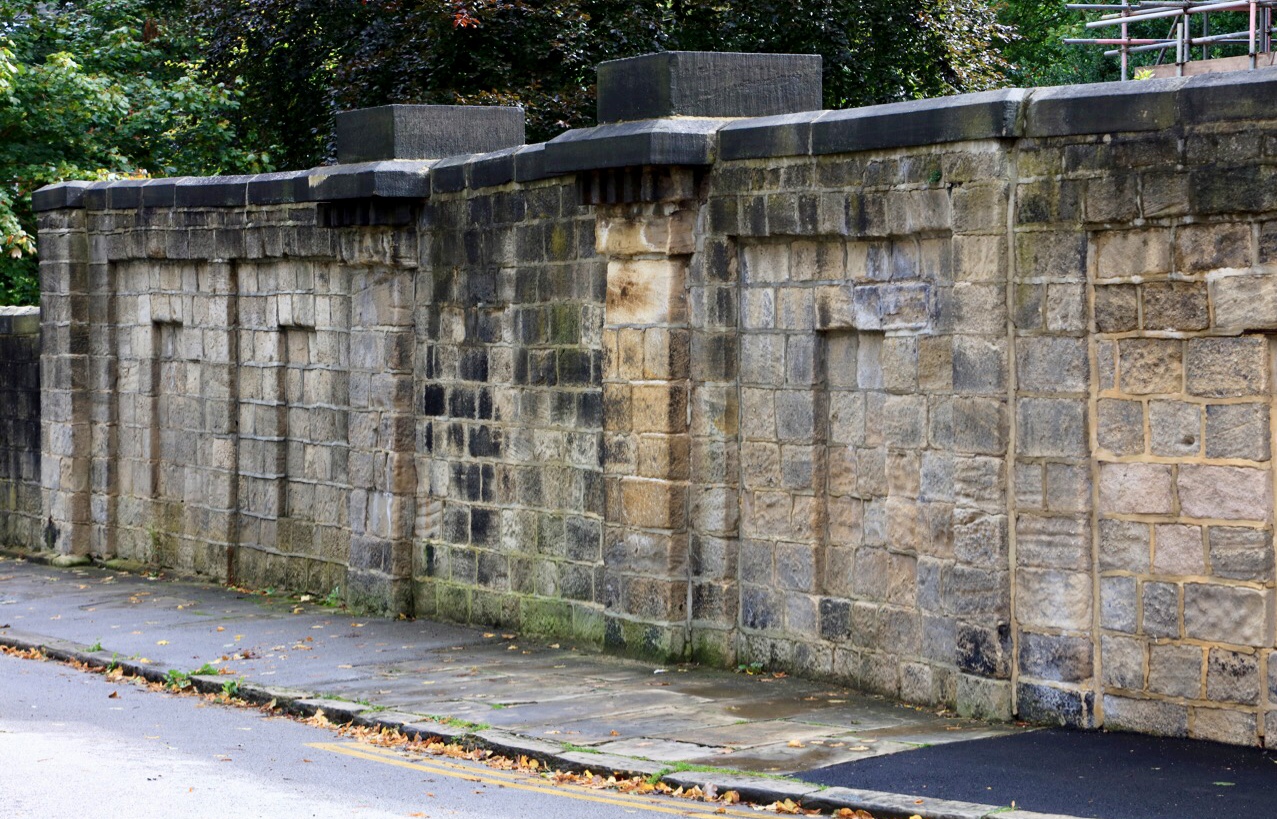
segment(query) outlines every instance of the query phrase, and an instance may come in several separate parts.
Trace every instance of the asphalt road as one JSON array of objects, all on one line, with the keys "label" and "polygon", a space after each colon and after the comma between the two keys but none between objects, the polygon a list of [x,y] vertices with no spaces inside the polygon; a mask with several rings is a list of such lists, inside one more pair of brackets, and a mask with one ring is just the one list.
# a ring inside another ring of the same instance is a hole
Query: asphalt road
[{"label": "asphalt road", "polygon": [[597,817],[754,816],[753,811],[731,808],[716,815],[717,805],[553,785],[530,775],[492,770],[487,766],[448,759],[407,756],[340,738],[330,731],[283,718],[144,689],[56,663],[26,660],[0,654],[0,815],[7,818],[76,819],[89,815],[171,819],[333,817],[481,817],[491,819],[553,816],[557,819],[593,819]]}]

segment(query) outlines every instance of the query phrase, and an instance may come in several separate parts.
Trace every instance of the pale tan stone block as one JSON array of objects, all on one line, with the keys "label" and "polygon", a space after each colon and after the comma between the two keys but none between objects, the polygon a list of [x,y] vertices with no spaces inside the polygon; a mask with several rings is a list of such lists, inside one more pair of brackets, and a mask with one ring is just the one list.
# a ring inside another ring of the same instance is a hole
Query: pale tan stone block
[{"label": "pale tan stone block", "polygon": [[1162,464],[1124,463],[1102,463],[1101,467],[1100,486],[1100,503],[1102,512],[1124,514],[1171,514],[1173,504],[1171,475],[1171,466]]},{"label": "pale tan stone block", "polygon": [[1229,271],[1228,274],[1213,275],[1208,278],[1211,298],[1214,308],[1215,327],[1219,332],[1232,333],[1245,331],[1277,329],[1277,274],[1267,271],[1261,274],[1247,273],[1239,275],[1240,271]]},{"label": "pale tan stone block", "polygon": [[1264,469],[1256,469],[1185,464],[1180,467],[1178,482],[1180,503],[1184,515],[1197,518],[1237,520],[1267,520],[1271,517],[1272,507],[1271,473]]},{"label": "pale tan stone block", "polygon": [[686,263],[681,261],[635,259],[624,261],[612,261],[608,263],[606,303],[606,325],[653,325],[679,323],[685,320],[687,311],[686,296],[684,288]]},{"label": "pale tan stone block", "polygon": [[1093,592],[1089,573],[1033,569],[1022,569],[1017,572],[1017,612],[1021,625],[1032,627],[1053,628],[1082,631],[1091,629]]},{"label": "pale tan stone block", "polygon": [[1155,574],[1176,575],[1201,575],[1206,573],[1205,550],[1201,526],[1168,524],[1154,526],[1154,549],[1153,570]]},{"label": "pale tan stone block", "polygon": [[1094,242],[1094,255],[1098,276],[1102,278],[1121,278],[1137,276],[1164,275],[1170,273],[1172,243],[1170,231],[1166,229],[1148,229],[1105,232],[1098,234]]}]

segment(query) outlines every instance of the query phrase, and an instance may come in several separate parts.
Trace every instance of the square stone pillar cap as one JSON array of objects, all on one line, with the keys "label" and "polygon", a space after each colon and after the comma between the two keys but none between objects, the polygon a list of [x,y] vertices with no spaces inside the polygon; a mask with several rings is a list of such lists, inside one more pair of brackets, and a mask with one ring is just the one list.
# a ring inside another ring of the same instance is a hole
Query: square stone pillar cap
[{"label": "square stone pillar cap", "polygon": [[760,117],[821,109],[822,101],[822,58],[818,55],[670,51],[605,62],[597,67],[599,124],[669,117]]},{"label": "square stone pillar cap", "polygon": [[338,113],[336,117],[336,142],[338,163],[344,164],[395,160],[433,160],[461,154],[485,153],[525,144],[524,111],[519,107],[440,105],[387,105]]}]

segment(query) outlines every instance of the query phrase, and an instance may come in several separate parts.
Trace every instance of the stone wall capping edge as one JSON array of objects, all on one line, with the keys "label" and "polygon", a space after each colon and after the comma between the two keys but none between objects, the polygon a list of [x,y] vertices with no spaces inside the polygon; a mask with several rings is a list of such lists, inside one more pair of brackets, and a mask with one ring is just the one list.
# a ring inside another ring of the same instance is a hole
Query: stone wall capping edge
[{"label": "stone wall capping edge", "polygon": [[705,166],[721,160],[832,154],[982,139],[1030,138],[1149,131],[1255,115],[1277,87],[1277,71],[1201,74],[1194,77],[1028,89],[1007,89],[841,110],[823,110],[749,118],[675,117],[605,124],[566,132],[546,142],[436,160],[396,160],[323,166],[309,170],[244,176],[131,179],[98,182],[70,181],[48,185],[31,194],[36,212],[70,208],[95,210],[146,207],[214,207],[331,201],[369,197],[426,198],[432,194],[531,181],[588,170],[649,165]]}]

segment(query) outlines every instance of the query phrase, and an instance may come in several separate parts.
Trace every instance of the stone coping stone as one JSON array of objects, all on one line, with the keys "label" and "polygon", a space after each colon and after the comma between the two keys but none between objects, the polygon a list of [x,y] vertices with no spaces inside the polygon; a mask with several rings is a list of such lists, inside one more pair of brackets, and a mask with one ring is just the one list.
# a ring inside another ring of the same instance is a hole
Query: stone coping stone
[{"label": "stone coping stone", "polygon": [[449,193],[463,190],[469,186],[470,173],[474,158],[473,154],[461,154],[440,160],[431,167],[429,176],[432,193]]},{"label": "stone coping stone", "polygon": [[525,116],[522,108],[510,106],[424,105],[394,104],[337,113],[335,120],[335,134],[338,163],[347,164],[392,160],[436,160],[466,152],[482,153],[522,145],[525,140]]},{"label": "stone coping stone", "polygon": [[812,123],[832,113],[828,111],[810,111],[806,112],[765,117],[731,122],[719,130],[719,159],[734,160],[764,158],[775,156],[803,156],[812,154]]},{"label": "stone coping stone", "polygon": [[249,205],[265,205],[288,204],[307,201],[309,171],[293,171],[260,174],[251,178],[247,186],[247,197]]},{"label": "stone coping stone", "polygon": [[1181,91],[1190,80],[1184,78],[1174,78],[1052,87],[1034,91],[1027,107],[1025,135],[1034,138],[1126,132],[1143,132],[1171,128],[1179,122]]},{"label": "stone coping stone", "polygon": [[307,175],[308,192],[307,201],[327,201],[376,197],[399,198],[427,198],[431,194],[430,170],[435,162],[394,160],[389,161],[327,166],[311,170]]},{"label": "stone coping stone", "polygon": [[677,51],[668,51],[603,62],[597,66],[597,120],[603,124],[669,117],[758,117],[821,109],[822,94],[822,59],[821,55]]},{"label": "stone coping stone", "polygon": [[1040,138],[1167,129],[1182,125],[1266,117],[1269,100],[1277,90],[1277,72],[1231,72],[1182,78],[1070,86],[1032,90],[1010,89],[836,111],[811,111],[745,119],[681,117],[614,123],[569,131],[546,143],[505,147],[481,153],[452,155],[437,161],[401,160],[340,164],[300,171],[242,176],[133,179],[100,182],[68,181],[43,187],[32,194],[32,206],[39,212],[68,208],[235,207],[381,197],[426,198],[435,193],[532,181],[588,170],[649,165],[710,165],[718,158],[733,160],[842,153],[980,139]]},{"label": "stone coping stone", "polygon": [[1030,92],[1020,89],[1000,90],[880,105],[830,112],[811,125],[811,153],[818,154],[843,153],[975,140],[1021,137],[1021,109]]},{"label": "stone coping stone", "polygon": [[73,180],[47,185],[31,193],[33,209],[38,212],[68,208],[83,208],[82,199],[84,192],[91,183],[87,181]]},{"label": "stone coping stone", "polygon": [[40,308],[36,306],[0,306],[0,335],[35,335],[40,333]]},{"label": "stone coping stone", "polygon": [[558,175],[588,170],[649,165],[700,166],[713,164],[716,132],[730,121],[726,119],[696,118],[668,118],[599,125],[593,128],[570,130],[545,144],[544,169],[547,175]]}]

